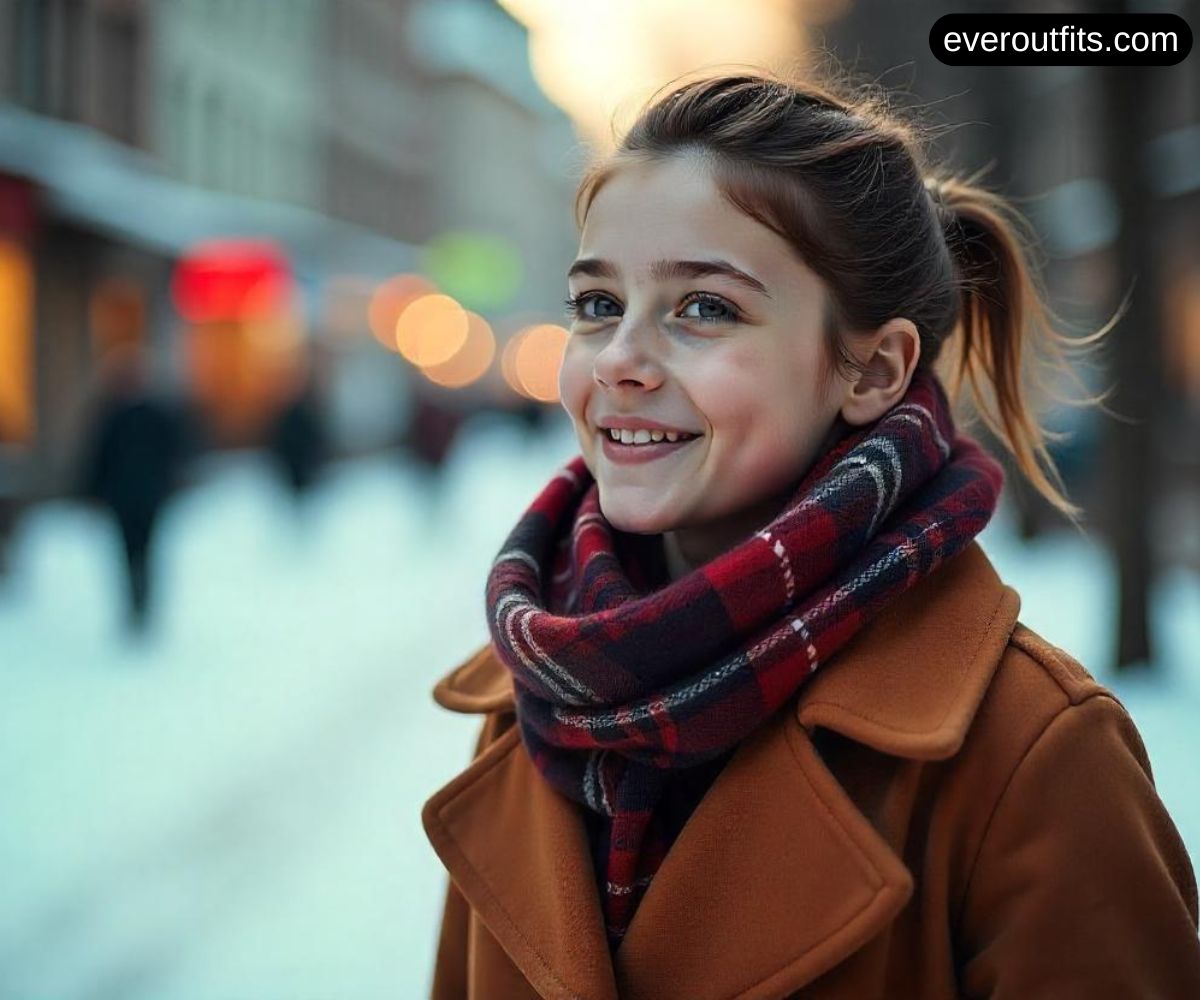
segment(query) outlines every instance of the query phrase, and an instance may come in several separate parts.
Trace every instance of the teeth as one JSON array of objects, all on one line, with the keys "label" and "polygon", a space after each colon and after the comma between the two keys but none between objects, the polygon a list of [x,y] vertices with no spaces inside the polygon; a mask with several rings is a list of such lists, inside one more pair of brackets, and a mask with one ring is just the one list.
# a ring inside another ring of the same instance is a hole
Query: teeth
[{"label": "teeth", "polygon": [[694,436],[671,431],[666,432],[658,430],[639,429],[635,430],[610,428],[606,430],[611,439],[627,445],[638,445],[652,443],[660,443],[665,440],[672,443],[688,439]]}]

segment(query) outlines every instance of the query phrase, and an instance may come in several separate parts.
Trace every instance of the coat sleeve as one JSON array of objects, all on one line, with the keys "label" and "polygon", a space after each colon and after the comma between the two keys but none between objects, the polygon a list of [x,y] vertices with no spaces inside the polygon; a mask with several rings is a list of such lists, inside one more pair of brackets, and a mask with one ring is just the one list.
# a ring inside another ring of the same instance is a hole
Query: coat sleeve
[{"label": "coat sleeve", "polygon": [[958,932],[961,985],[967,996],[999,1000],[1154,997],[1168,1000],[1200,997],[1200,940],[1197,936],[1197,891],[1193,869],[1182,841],[1154,787],[1147,754],[1131,718],[1116,699],[1102,693],[1059,711],[1024,755],[995,806],[968,881]]},{"label": "coat sleeve", "polygon": [[[448,879],[444,899],[436,952],[430,1000],[467,1000],[467,977],[469,917],[469,905],[452,880]],[[490,713],[485,716],[473,753],[473,759],[514,723],[513,713]]]}]

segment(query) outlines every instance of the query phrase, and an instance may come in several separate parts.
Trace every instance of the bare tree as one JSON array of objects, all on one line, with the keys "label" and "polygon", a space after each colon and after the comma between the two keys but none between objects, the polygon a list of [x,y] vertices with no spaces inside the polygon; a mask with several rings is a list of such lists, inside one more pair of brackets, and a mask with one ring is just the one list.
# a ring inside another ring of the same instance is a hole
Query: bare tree
[{"label": "bare tree", "polygon": [[[1118,277],[1114,292],[1119,299],[1132,287],[1129,311],[1113,331],[1109,358],[1112,367],[1107,382],[1115,387],[1108,405],[1119,417],[1105,421],[1104,470],[1104,523],[1113,548],[1118,574],[1118,605],[1115,623],[1115,666],[1118,670],[1140,662],[1153,663],[1149,618],[1149,593],[1155,572],[1151,533],[1155,498],[1161,494],[1161,466],[1155,424],[1164,387],[1162,367],[1163,326],[1161,276],[1161,205],[1151,189],[1144,152],[1151,137],[1154,103],[1162,94],[1163,67],[1110,66],[1098,69],[1105,110],[1104,157],[1106,172],[1119,206],[1120,228],[1114,251]],[[1125,1],[1096,5],[1106,13],[1131,13],[1138,5]]]}]

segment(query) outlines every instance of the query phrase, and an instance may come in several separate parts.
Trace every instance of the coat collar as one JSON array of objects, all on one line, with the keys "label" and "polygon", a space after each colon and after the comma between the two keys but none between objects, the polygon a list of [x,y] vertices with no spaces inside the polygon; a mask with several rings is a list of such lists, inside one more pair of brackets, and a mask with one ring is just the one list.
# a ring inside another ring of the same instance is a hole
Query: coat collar
[{"label": "coat collar", "polygon": [[[947,759],[960,748],[1017,618],[1020,598],[998,576],[977,541],[882,610],[803,686],[794,702],[741,744],[668,852],[613,959],[608,954],[587,837],[578,809],[541,778],[513,726],[426,803],[422,816],[428,838],[472,907],[535,989],[546,998],[609,1000],[658,997],[669,982],[672,992],[699,1000],[784,998],[833,966],[874,937],[902,908],[913,892],[913,876],[821,762],[809,738],[816,727],[830,729],[887,754],[921,760]],[[473,713],[513,711],[511,676],[487,645],[436,684],[433,697],[447,709]],[[713,941],[738,941],[738,960],[730,963]]]}]

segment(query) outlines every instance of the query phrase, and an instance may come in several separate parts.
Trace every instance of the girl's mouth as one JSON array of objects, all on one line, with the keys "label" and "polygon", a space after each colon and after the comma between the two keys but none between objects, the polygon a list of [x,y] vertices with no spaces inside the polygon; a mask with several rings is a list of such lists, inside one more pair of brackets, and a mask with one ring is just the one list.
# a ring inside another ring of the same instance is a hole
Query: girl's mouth
[{"label": "girl's mouth", "polygon": [[647,462],[674,454],[686,448],[691,444],[701,439],[700,435],[673,442],[665,441],[642,444],[625,444],[613,440],[607,431],[600,431],[603,453],[610,461],[620,464],[634,464]]}]

